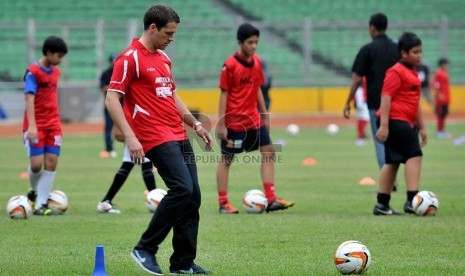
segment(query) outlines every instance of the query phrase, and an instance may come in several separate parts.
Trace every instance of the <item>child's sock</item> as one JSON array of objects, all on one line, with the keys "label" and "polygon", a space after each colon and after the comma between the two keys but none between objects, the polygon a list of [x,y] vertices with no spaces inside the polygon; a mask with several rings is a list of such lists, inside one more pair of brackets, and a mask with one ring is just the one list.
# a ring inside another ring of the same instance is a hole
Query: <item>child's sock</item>
[{"label": "child's sock", "polygon": [[407,200],[408,202],[412,202],[412,201],[414,197],[418,192],[418,190],[414,191],[407,191]]},{"label": "child's sock", "polygon": [[389,194],[378,193],[377,196],[377,202],[385,206],[389,206],[389,202],[390,202],[391,195]]},{"label": "child's sock", "polygon": [[221,206],[228,203],[229,201],[228,196],[228,192],[226,191],[218,191],[218,195],[219,205]]},{"label": "child's sock", "polygon": [[37,191],[37,198],[36,205],[35,203],[36,208],[40,208],[43,205],[47,205],[47,203],[50,193],[52,190],[56,174],[56,172],[54,171],[43,170],[42,175],[39,180],[38,182]]},{"label": "child's sock", "polygon": [[443,132],[444,130],[445,122],[445,118],[441,117],[438,117],[437,131],[439,132]]},{"label": "child's sock", "polygon": [[152,166],[152,162],[144,162],[142,165],[142,174],[144,181],[147,190],[150,191],[156,188],[156,185],[153,171]]},{"label": "child's sock", "polygon": [[263,184],[265,196],[267,197],[268,203],[269,203],[273,202],[276,198],[275,191],[275,186],[273,182],[264,182]]},{"label": "child's sock", "polygon": [[367,123],[367,121],[363,120],[358,120],[357,123],[357,129],[358,135],[358,139],[364,139],[365,137],[365,130]]},{"label": "child's sock", "polygon": [[38,182],[42,174],[42,170],[36,173],[32,172],[30,165],[28,168],[28,174],[31,190],[37,192],[37,190]]}]

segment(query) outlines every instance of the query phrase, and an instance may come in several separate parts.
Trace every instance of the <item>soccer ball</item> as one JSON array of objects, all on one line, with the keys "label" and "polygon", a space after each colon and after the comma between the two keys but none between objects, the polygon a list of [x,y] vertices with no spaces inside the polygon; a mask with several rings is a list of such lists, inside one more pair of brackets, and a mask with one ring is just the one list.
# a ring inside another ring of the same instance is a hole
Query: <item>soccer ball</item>
[{"label": "soccer ball", "polygon": [[300,128],[299,127],[297,124],[289,124],[286,129],[287,133],[291,136],[297,136],[299,133]]},{"label": "soccer ball", "polygon": [[327,127],[327,133],[332,136],[335,136],[339,131],[339,126],[335,124],[329,124]]},{"label": "soccer ball", "polygon": [[371,255],[367,247],[359,241],[350,240],[342,243],[337,249],[334,258],[334,262],[338,271],[342,274],[363,274],[369,267],[371,263]]},{"label": "soccer ball", "polygon": [[67,211],[68,207],[68,199],[66,195],[63,191],[57,190],[55,190],[50,193],[47,203],[49,209],[51,209],[54,215],[61,215],[65,213]]},{"label": "soccer ball", "polygon": [[145,204],[149,210],[149,211],[153,213],[156,209],[161,201],[167,193],[166,191],[160,188],[156,188],[148,193],[145,200]]},{"label": "soccer ball", "polygon": [[263,213],[266,209],[268,205],[268,203],[267,199],[265,195],[262,191],[255,189],[248,191],[244,196],[242,205],[247,213],[257,213],[255,214]]},{"label": "soccer ball", "polygon": [[25,219],[29,218],[32,214],[32,208],[31,204],[26,196],[22,195],[16,195],[9,199],[6,210],[11,219]]},{"label": "soccer ball", "polygon": [[439,207],[439,201],[437,197],[433,192],[427,191],[419,191],[415,196],[412,201],[412,206],[414,210],[417,215],[432,216],[436,214],[437,210]]},{"label": "soccer ball", "polygon": [[265,195],[261,190],[255,189],[251,189],[253,190],[249,190],[246,194],[245,196],[249,195],[250,194],[259,194],[265,196]]}]

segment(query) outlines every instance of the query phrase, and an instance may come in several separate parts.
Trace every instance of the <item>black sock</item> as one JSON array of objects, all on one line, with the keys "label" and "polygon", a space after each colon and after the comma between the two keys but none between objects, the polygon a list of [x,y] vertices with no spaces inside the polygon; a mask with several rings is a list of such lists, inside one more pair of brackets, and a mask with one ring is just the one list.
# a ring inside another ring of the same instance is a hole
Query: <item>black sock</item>
[{"label": "black sock", "polygon": [[142,176],[145,184],[148,191],[150,191],[156,188],[155,178],[153,172],[152,162],[146,162],[142,163]]},{"label": "black sock", "polygon": [[123,163],[117,173],[115,174],[113,182],[107,193],[107,194],[102,201],[108,200],[111,202],[126,180],[134,165],[134,163],[130,162],[123,162]]},{"label": "black sock", "polygon": [[390,202],[391,195],[389,194],[378,193],[377,196],[377,202],[385,206],[389,206],[389,202]]},{"label": "black sock", "polygon": [[412,202],[412,201],[414,197],[418,192],[418,190],[414,191],[407,191],[407,200],[408,202]]}]

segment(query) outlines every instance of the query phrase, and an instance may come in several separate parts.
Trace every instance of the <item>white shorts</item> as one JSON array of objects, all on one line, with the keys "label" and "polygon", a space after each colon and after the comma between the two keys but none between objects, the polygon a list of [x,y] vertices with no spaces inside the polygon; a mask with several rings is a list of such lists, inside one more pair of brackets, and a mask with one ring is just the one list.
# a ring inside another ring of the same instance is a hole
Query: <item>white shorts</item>
[{"label": "white shorts", "polygon": [[[126,144],[125,143],[123,157],[123,162],[132,162],[131,158],[130,153]],[[148,162],[152,162],[147,158],[145,156],[144,163]]]},{"label": "white shorts", "polygon": [[360,120],[369,121],[369,113],[366,101],[364,100],[363,89],[364,88],[360,87],[356,90],[355,97],[355,103],[357,110],[357,119]]}]

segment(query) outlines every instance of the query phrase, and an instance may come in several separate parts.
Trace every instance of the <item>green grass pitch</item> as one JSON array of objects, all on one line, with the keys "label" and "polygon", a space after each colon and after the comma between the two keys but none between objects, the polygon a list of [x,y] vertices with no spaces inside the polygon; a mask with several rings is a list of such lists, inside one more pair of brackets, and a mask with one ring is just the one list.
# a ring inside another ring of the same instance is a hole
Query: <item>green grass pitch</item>
[{"label": "green grass pitch", "polygon": [[[294,200],[297,204],[289,210],[269,214],[251,215],[242,211],[237,215],[220,215],[218,211],[215,178],[218,146],[215,153],[203,153],[196,144],[195,148],[200,160],[198,165],[202,194],[201,221],[196,262],[213,271],[215,275],[338,275],[332,260],[338,245],[346,240],[360,240],[370,249],[373,261],[366,275],[465,275],[465,259],[463,255],[465,244],[465,145],[455,147],[452,140],[436,140],[434,130],[431,125],[428,130],[430,144],[424,149],[421,189],[434,191],[440,199],[440,208],[436,217],[374,217],[371,212],[375,201],[376,186],[362,186],[357,183],[362,177],[371,176],[378,182],[378,174],[372,141],[362,147],[355,147],[355,130],[351,127],[342,128],[337,136],[329,137],[323,129],[303,129],[297,137],[288,137],[283,130],[272,130],[273,140],[285,139],[287,143],[279,154],[276,169],[277,194],[286,199]],[[127,182],[114,201],[123,213],[119,215],[98,214],[96,210],[97,202],[104,196],[121,161],[122,144],[117,144],[119,157],[111,159],[99,159],[98,154],[104,144],[102,135],[70,136],[65,134],[62,154],[59,164],[55,187],[68,195],[70,206],[65,216],[35,217],[25,220],[10,220],[5,211],[7,200],[15,194],[27,194],[28,182],[18,176],[27,168],[27,160],[20,136],[12,138],[0,138],[0,234],[0,275],[91,275],[94,264],[95,247],[100,244],[104,245],[106,268],[109,275],[146,275],[130,258],[129,253],[146,227],[151,216],[144,204],[144,188],[139,167],[134,168]],[[250,189],[261,188],[258,164],[240,154],[230,173],[230,199],[235,206],[241,207],[242,196]],[[398,178],[400,190],[392,195],[392,206],[401,211],[405,198],[405,185],[402,165]],[[157,257],[163,270],[168,273],[168,260],[172,250],[169,236],[159,251]],[[447,127],[456,136],[465,134],[463,123]],[[318,162],[309,168],[302,165],[302,160],[310,156]],[[167,188],[156,174],[158,187]]]}]

